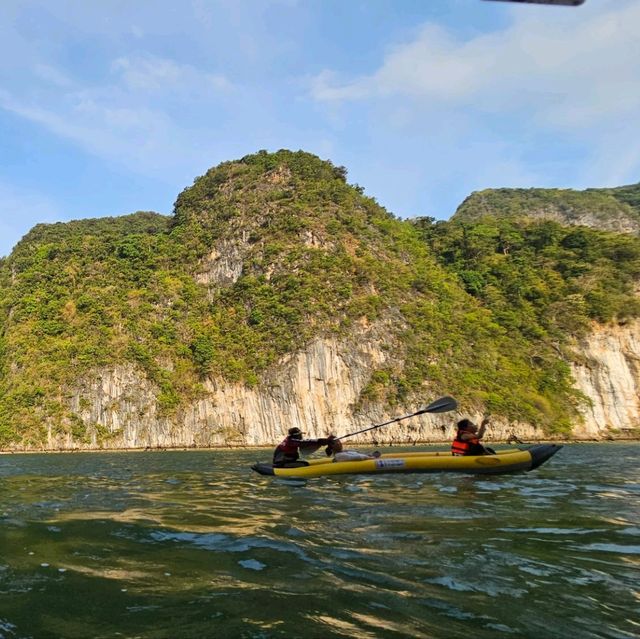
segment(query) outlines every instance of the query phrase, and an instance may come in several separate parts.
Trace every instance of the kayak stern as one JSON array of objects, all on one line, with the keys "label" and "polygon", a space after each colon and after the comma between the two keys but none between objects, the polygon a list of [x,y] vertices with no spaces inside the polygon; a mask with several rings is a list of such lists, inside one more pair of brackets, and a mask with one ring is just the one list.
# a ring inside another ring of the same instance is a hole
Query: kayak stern
[{"label": "kayak stern", "polygon": [[271,464],[257,462],[251,466],[251,469],[258,473],[262,475],[271,475],[271,476],[275,475],[273,467]]}]

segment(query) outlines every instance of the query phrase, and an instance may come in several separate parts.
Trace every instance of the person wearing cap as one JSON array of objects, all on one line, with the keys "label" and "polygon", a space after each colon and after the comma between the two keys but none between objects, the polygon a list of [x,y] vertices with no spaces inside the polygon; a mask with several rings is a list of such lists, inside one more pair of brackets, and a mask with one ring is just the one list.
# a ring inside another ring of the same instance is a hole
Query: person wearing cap
[{"label": "person wearing cap", "polygon": [[344,449],[341,440],[333,436],[329,436],[329,442],[325,451],[327,456],[333,455],[333,462],[362,461],[379,458],[381,455],[379,451],[375,451],[373,454],[362,453],[358,451],[349,449]]},{"label": "person wearing cap", "polygon": [[488,415],[482,421],[479,429],[470,419],[461,419],[457,424],[457,432],[451,448],[452,455],[456,456],[479,455],[494,454],[493,450],[484,447],[480,442],[485,432],[489,419]]},{"label": "person wearing cap", "polygon": [[329,438],[307,439],[303,439],[304,433],[297,427],[293,427],[288,430],[288,435],[276,448],[274,452],[272,465],[275,467],[298,467],[310,465],[305,461],[300,459],[300,449],[302,449],[307,453],[315,452],[320,447],[329,443]]}]

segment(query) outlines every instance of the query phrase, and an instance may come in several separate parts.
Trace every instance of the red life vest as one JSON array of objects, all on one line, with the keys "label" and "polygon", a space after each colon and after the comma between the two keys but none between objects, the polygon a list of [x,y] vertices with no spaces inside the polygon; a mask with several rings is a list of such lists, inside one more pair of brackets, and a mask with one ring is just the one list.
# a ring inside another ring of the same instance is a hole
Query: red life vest
[{"label": "red life vest", "polygon": [[289,439],[291,437],[286,437],[276,448],[287,454],[296,454],[298,451],[299,445],[302,440]]},{"label": "red life vest", "polygon": [[485,452],[483,447],[480,443],[480,440],[476,437],[470,438],[472,439],[463,440],[461,436],[468,431],[458,430],[455,438],[452,444],[451,451],[453,456],[477,455],[481,455]]},{"label": "red life vest", "polygon": [[299,459],[299,447],[302,441],[302,440],[291,439],[290,437],[286,437],[276,448],[274,452],[273,465],[276,466],[289,462],[295,461]]}]

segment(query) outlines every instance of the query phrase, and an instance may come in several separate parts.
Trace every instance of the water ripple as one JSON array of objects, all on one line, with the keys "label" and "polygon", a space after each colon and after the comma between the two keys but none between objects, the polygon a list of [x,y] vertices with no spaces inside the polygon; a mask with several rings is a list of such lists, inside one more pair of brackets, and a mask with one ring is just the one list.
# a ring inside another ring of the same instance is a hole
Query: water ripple
[{"label": "water ripple", "polygon": [[[204,636],[329,638],[336,637],[425,637],[436,639],[515,637],[618,639],[637,636],[640,623],[637,613],[640,534],[638,444],[568,446],[547,465],[531,473],[506,476],[413,475],[341,477],[295,482],[271,481],[248,471],[256,452],[190,452],[5,456],[0,467],[0,638],[53,637],[64,639],[116,636],[183,639]],[[47,614],[34,615],[34,606]]]}]

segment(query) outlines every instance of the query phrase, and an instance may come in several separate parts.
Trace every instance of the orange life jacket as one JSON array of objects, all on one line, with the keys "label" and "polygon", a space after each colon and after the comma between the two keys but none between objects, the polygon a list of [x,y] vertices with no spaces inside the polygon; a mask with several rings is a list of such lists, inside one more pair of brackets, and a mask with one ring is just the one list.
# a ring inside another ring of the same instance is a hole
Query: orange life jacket
[{"label": "orange life jacket", "polygon": [[465,440],[462,439],[462,434],[467,431],[458,430],[455,438],[452,443],[451,450],[452,455],[456,456],[475,455],[481,455],[485,453],[484,447],[480,444],[480,440],[476,437]]}]

